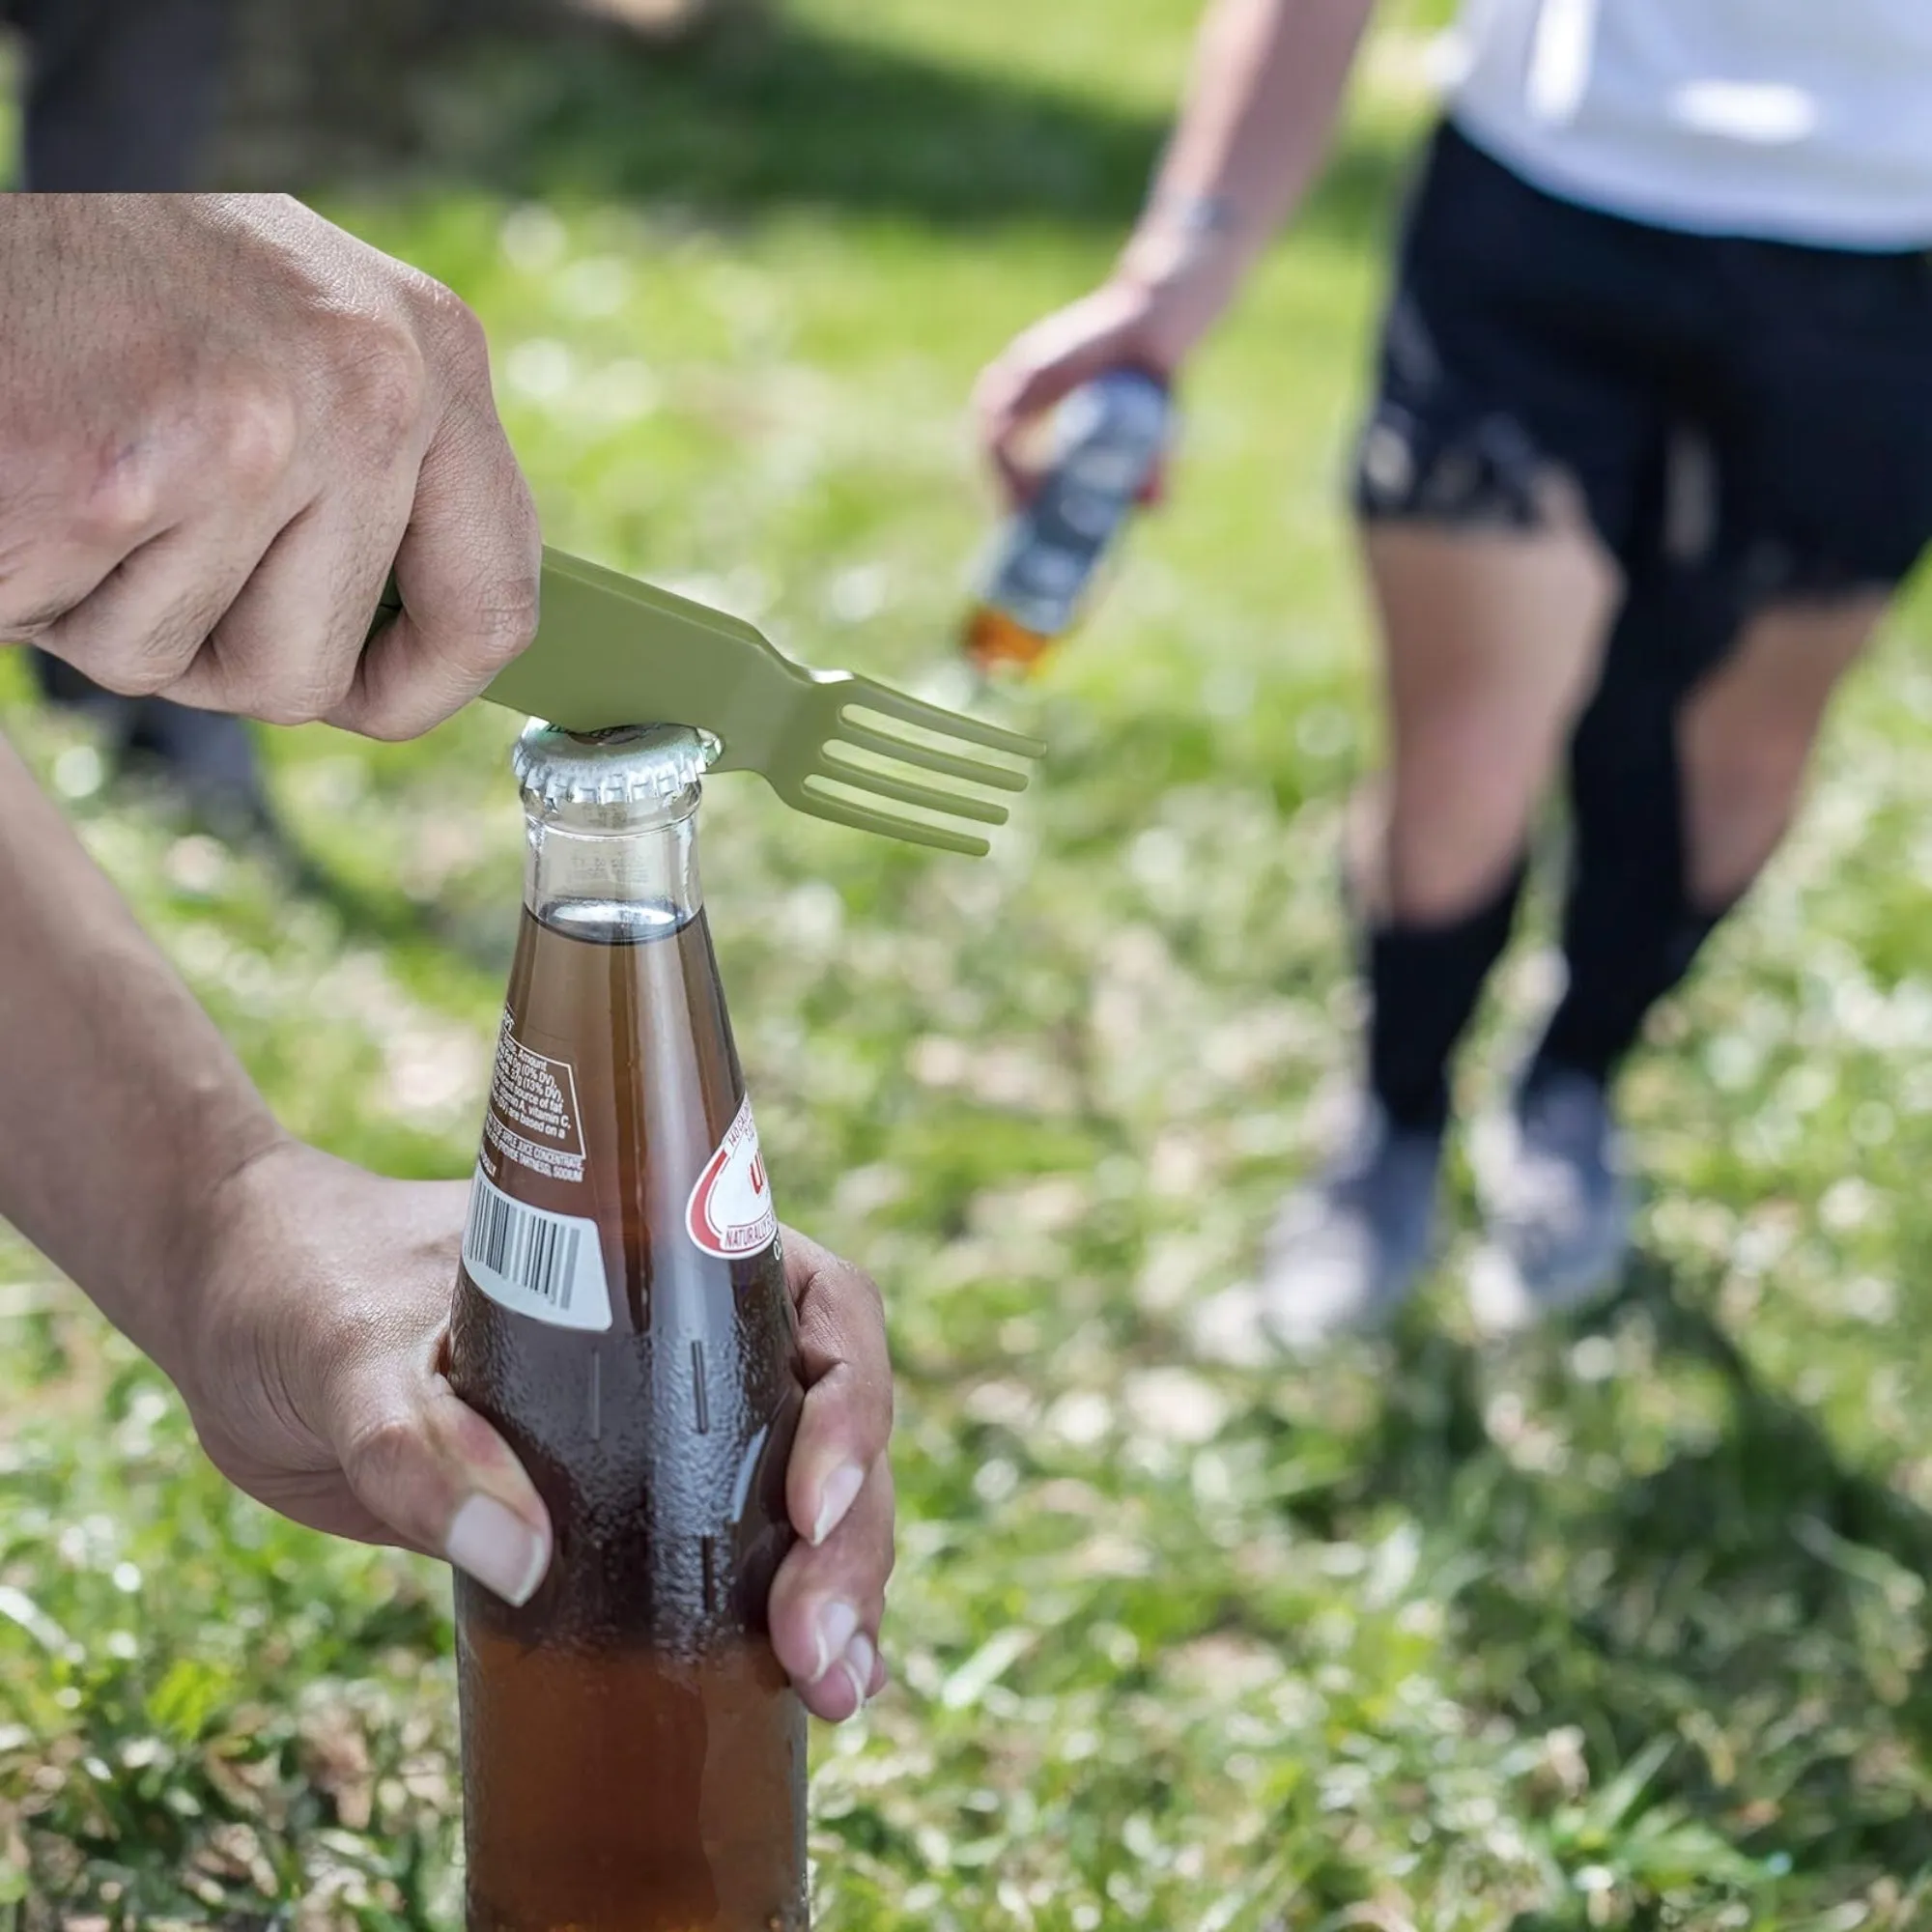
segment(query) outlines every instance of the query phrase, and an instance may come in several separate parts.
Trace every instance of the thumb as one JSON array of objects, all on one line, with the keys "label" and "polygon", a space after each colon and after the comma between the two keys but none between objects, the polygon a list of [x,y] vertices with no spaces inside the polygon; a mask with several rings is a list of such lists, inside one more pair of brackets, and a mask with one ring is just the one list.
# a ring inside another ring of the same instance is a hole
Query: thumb
[{"label": "thumb", "polygon": [[980,438],[1009,501],[1019,504],[1029,500],[1039,483],[1037,471],[1023,445],[1041,418],[1067,394],[1107,366],[1107,355],[1092,348],[1037,360],[1016,352],[991,367],[980,382],[974,399]]},{"label": "thumb", "polygon": [[1036,467],[1039,451],[1024,447],[1042,417],[1059,402],[1106,366],[1104,358],[1075,355],[1009,372],[980,407],[981,436],[999,480],[1010,502],[1029,501],[1040,480]]},{"label": "thumb", "polygon": [[547,1512],[526,1473],[494,1427],[459,1399],[441,1375],[432,1370],[410,1381],[352,1381],[343,1388],[339,1428],[332,1432],[346,1479],[358,1500],[411,1547],[444,1558],[512,1605],[521,1605],[532,1597],[550,1566],[554,1539]]}]

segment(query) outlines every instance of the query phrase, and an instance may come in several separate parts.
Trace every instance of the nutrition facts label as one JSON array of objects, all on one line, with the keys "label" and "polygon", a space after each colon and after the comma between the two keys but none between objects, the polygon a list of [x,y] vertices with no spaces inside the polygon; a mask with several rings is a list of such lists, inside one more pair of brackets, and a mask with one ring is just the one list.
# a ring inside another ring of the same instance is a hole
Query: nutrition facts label
[{"label": "nutrition facts label", "polygon": [[547,1178],[581,1183],[584,1162],[574,1076],[570,1063],[532,1052],[514,1037],[506,1015],[498,1041],[486,1125],[487,1140],[503,1155]]}]

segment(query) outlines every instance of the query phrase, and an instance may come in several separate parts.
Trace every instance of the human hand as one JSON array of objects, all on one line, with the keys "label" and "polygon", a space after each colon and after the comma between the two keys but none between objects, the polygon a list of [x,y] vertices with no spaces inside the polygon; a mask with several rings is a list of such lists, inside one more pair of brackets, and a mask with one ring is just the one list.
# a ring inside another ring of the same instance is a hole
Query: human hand
[{"label": "human hand", "polygon": [[[207,1454],[233,1483],[293,1520],[334,1534],[447,1556],[499,1594],[521,1604],[533,1594],[551,1558],[551,1523],[533,1486],[497,1432],[455,1395],[442,1369],[469,1185],[386,1180],[294,1141],[279,1141],[222,1187],[192,1257],[194,1317],[167,1366],[182,1389]],[[849,1717],[887,1681],[876,1643],[893,1559],[892,1394],[881,1302],[869,1279],[789,1230],[783,1237],[807,1391],[788,1471],[787,1503],[800,1541],[781,1563],[770,1599],[771,1641],[810,1710],[834,1721]]]},{"label": "human hand", "polygon": [[[0,639],[33,641],[118,694],[150,695],[283,724],[323,719],[382,739],[416,735],[472,697],[534,633],[540,551],[533,504],[495,412],[481,325],[447,289],[349,236],[290,198],[271,196],[5,196],[0,204]],[[392,563],[406,610],[363,645]]]},{"label": "human hand", "polygon": [[[982,371],[974,388],[973,405],[978,436],[1008,498],[1016,504],[1031,497],[1038,479],[1025,450],[1029,429],[1065,395],[1109,370],[1133,366],[1169,379],[1193,343],[1198,325],[1178,288],[1119,276],[1026,328]],[[1162,489],[1158,465],[1142,497],[1156,499]]]}]

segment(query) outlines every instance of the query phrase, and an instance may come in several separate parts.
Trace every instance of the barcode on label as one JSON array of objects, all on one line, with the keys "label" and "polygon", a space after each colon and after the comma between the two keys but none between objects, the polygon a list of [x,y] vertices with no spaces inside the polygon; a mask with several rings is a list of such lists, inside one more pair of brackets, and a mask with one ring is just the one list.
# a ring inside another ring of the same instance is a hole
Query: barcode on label
[{"label": "barcode on label", "polygon": [[500,1194],[485,1195],[479,1191],[472,1199],[467,1252],[492,1270],[506,1277],[523,1292],[536,1294],[568,1313],[581,1232],[576,1228],[520,1206]]},{"label": "barcode on label", "polygon": [[541,1321],[572,1327],[603,1329],[611,1325],[600,1244],[595,1224],[587,1218],[552,1212],[513,1200],[479,1173],[475,1176],[462,1250],[465,1265],[477,1287],[497,1303]]}]

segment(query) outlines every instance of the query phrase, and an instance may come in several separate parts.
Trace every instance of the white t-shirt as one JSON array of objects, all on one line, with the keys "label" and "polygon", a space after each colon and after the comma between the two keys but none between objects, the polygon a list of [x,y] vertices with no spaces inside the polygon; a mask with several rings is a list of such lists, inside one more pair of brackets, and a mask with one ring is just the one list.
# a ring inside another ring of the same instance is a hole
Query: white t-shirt
[{"label": "white t-shirt", "polygon": [[1448,46],[1452,118],[1467,136],[1535,185],[1607,212],[1684,230],[1879,250],[1932,245],[1932,0],[1467,0]]}]

